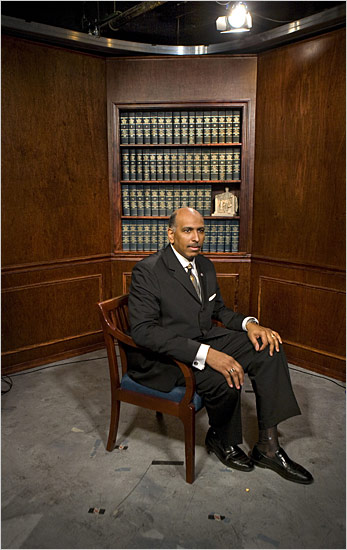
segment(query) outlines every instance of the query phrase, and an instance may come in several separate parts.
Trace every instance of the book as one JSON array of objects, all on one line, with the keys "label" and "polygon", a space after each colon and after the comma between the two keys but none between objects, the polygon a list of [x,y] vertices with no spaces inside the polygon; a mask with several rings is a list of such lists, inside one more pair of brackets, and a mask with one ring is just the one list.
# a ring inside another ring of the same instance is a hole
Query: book
[{"label": "book", "polygon": [[129,184],[122,184],[122,215],[125,216],[130,216],[130,201]]},{"label": "book", "polygon": [[136,111],[135,116],[135,143],[138,144],[143,144],[144,140],[143,127],[143,121],[142,112],[140,111]]},{"label": "book", "polygon": [[180,142],[180,134],[181,136],[180,129],[180,111],[173,111],[173,143],[175,144],[179,144]]},{"label": "book", "polygon": [[143,143],[146,144],[150,144],[151,142],[151,121],[150,112],[146,111],[148,112],[143,112]]},{"label": "book", "polygon": [[185,174],[185,148],[182,147],[178,149],[177,154],[178,174],[178,180],[184,180],[186,179]]},{"label": "book", "polygon": [[180,199],[180,207],[189,207],[189,197],[187,185],[183,185],[181,186]]},{"label": "book", "polygon": [[157,228],[158,232],[157,237],[157,250],[159,250],[166,246],[167,242],[167,220],[157,220],[158,223]]},{"label": "book", "polygon": [[166,214],[166,197],[165,186],[161,185],[162,186],[158,186],[159,196],[159,210],[158,212],[159,216],[165,216]]},{"label": "book", "polygon": [[137,216],[144,216],[145,207],[144,202],[144,189],[143,184],[137,184],[136,189],[137,210]]},{"label": "book", "polygon": [[228,143],[232,143],[232,127],[233,121],[232,112],[234,112],[230,109],[226,109],[225,114],[225,142]]},{"label": "book", "polygon": [[166,211],[165,215],[166,215],[170,216],[174,210],[174,185],[172,184],[166,184],[165,186],[166,200]]},{"label": "book", "polygon": [[165,135],[165,143],[168,144],[172,144],[173,142],[173,128],[172,111],[166,111],[164,114]]},{"label": "book", "polygon": [[179,208],[181,207],[181,189],[179,184],[175,184],[174,186],[173,195],[173,209],[174,211]]},{"label": "book", "polygon": [[228,148],[226,149],[225,162],[225,180],[232,180],[233,157],[233,150],[232,148]]},{"label": "book", "polygon": [[219,252],[224,252],[225,250],[225,220],[215,220],[215,222],[213,222],[217,225],[216,232],[217,230],[216,241],[216,251]]},{"label": "book", "polygon": [[151,215],[154,216],[159,216],[159,188],[158,184],[154,184],[152,185],[151,186]]},{"label": "book", "polygon": [[219,148],[218,149],[218,165],[219,163],[218,170],[218,179],[221,180],[225,180],[226,178],[226,149],[225,147],[221,147]]},{"label": "book", "polygon": [[205,220],[204,224],[205,228],[205,237],[202,251],[205,252],[209,252],[210,250],[210,221],[212,220]]},{"label": "book", "polygon": [[202,216],[204,215],[205,201],[205,185],[203,184],[197,184],[196,187],[196,209]]},{"label": "book", "polygon": [[164,112],[160,111],[157,116],[158,124],[158,143],[160,144],[164,144],[165,142],[165,123]]},{"label": "book", "polygon": [[224,251],[227,252],[231,252],[232,250],[232,220],[226,220],[225,227],[224,247]]},{"label": "book", "polygon": [[232,124],[232,142],[235,143],[240,143],[241,141],[241,113],[239,109],[233,109],[232,114],[233,123]]},{"label": "book", "polygon": [[236,180],[240,179],[241,175],[241,152],[240,147],[236,147],[233,151],[233,155],[232,174],[232,180]]},{"label": "book", "polygon": [[231,241],[232,245],[231,252],[238,252],[239,250],[239,220],[231,220],[232,232],[232,236]]},{"label": "book", "polygon": [[188,206],[195,209],[196,207],[196,185],[194,184],[189,184],[187,185],[188,193]]},{"label": "book", "polygon": [[150,149],[149,156],[150,179],[152,181],[156,181],[157,179],[157,164],[156,166],[157,161],[156,154],[157,150],[155,149]]},{"label": "book", "polygon": [[128,148],[124,148],[121,152],[122,175],[122,179],[125,180],[130,180],[130,161],[129,150]]},{"label": "book", "polygon": [[152,220],[149,220],[150,224],[150,241],[149,246],[151,251],[156,250],[157,250],[158,244],[158,220],[154,219],[150,219]]},{"label": "book", "polygon": [[191,147],[186,149],[185,162],[185,179],[188,181],[192,181],[194,178],[194,151]]},{"label": "book", "polygon": [[158,148],[156,152],[156,179],[159,180],[164,180],[164,165],[163,150],[162,148]]},{"label": "book", "polygon": [[136,152],[136,180],[143,180],[143,160],[142,158],[143,154],[143,150],[140,148],[135,150]]},{"label": "book", "polygon": [[129,142],[129,130],[128,117],[128,113],[126,112],[121,112],[120,115],[120,133],[121,139],[120,143],[123,144],[128,144]]},{"label": "book", "polygon": [[195,138],[195,111],[189,111],[188,114],[188,143],[190,144],[194,144],[196,143]]},{"label": "book", "polygon": [[210,252],[217,252],[217,227],[218,227],[216,222],[219,220],[211,220],[210,231],[210,236],[209,240],[210,244]]},{"label": "book", "polygon": [[128,117],[128,130],[129,144],[134,144],[136,143],[135,138],[135,112],[131,111],[131,113],[129,110]]},{"label": "book", "polygon": [[151,224],[150,222],[154,220],[143,220],[143,251],[150,251],[151,249]]},{"label": "book", "polygon": [[218,111],[218,120],[219,118],[218,127],[218,139],[219,143],[224,143],[226,142],[225,133],[225,109],[222,109]]},{"label": "book", "polygon": [[137,185],[133,183],[129,185],[129,189],[130,209],[130,216],[137,216],[137,195],[136,193]]},{"label": "book", "polygon": [[212,110],[211,113],[211,143],[218,143],[219,135],[219,123],[218,110]]},{"label": "book", "polygon": [[151,216],[151,185],[149,184],[144,184],[143,189],[144,187],[144,216]]},{"label": "book", "polygon": [[150,120],[151,144],[158,144],[158,127],[157,112],[151,112],[150,115]]},{"label": "book", "polygon": [[211,112],[209,111],[204,111],[203,118],[203,143],[207,143],[207,144],[211,143]]},{"label": "book", "polygon": [[130,245],[129,250],[132,251],[136,251],[137,249],[137,220],[130,220],[129,223],[129,237]]},{"label": "book", "polygon": [[188,111],[181,111],[180,114],[180,143],[185,144],[189,143],[188,142]]},{"label": "book", "polygon": [[202,158],[201,163],[202,171],[202,175],[201,179],[204,180],[209,180],[211,179],[210,174],[210,148],[203,148],[202,151]]},{"label": "book", "polygon": [[130,178],[128,178],[132,181],[135,181],[137,176],[136,156],[136,150],[132,148],[132,149],[129,150],[130,162]]},{"label": "book", "polygon": [[137,223],[135,223],[136,241],[136,246],[135,250],[139,250],[142,251],[144,246],[144,241],[143,224],[143,220],[139,219],[136,220],[132,220]]},{"label": "book", "polygon": [[198,147],[199,148],[194,148],[193,157],[193,179],[196,180],[202,180],[202,148]]},{"label": "book", "polygon": [[218,180],[219,176],[219,163],[218,152],[218,148],[212,148],[210,154],[210,179],[213,180]]},{"label": "book", "polygon": [[178,179],[178,157],[177,155],[178,153],[176,148],[172,148],[170,152],[170,166],[171,174],[170,176],[172,181],[177,181]]},{"label": "book", "polygon": [[122,247],[123,251],[129,251],[130,249],[130,222],[127,220],[122,220]]},{"label": "book", "polygon": [[171,163],[170,149],[164,149],[163,152],[163,179],[167,181],[171,179],[171,167],[170,163]]},{"label": "book", "polygon": [[208,184],[206,184],[202,187],[204,187],[203,198],[203,216],[210,216],[211,214],[212,193],[212,186]]},{"label": "book", "polygon": [[195,140],[196,144],[202,144],[203,142],[203,111],[196,111],[195,126]]},{"label": "book", "polygon": [[150,179],[150,149],[145,147],[142,151],[142,155],[143,173],[143,180],[145,181],[149,181]]}]

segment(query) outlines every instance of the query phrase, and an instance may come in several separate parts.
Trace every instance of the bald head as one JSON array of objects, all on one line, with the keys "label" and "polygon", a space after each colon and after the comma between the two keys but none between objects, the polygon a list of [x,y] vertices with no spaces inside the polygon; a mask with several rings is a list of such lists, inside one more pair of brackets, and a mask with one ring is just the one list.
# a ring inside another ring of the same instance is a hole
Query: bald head
[{"label": "bald head", "polygon": [[190,261],[200,253],[204,239],[204,220],[201,214],[192,208],[188,207],[184,207],[174,211],[169,220],[168,237],[170,242],[177,252]]}]

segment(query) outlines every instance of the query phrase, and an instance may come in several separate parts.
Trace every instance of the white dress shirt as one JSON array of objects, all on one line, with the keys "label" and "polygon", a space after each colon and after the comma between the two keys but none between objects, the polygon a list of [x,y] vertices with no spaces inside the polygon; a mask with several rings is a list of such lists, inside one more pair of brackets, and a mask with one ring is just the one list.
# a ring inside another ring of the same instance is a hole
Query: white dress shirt
[{"label": "white dress shirt", "polygon": [[[205,366],[207,354],[210,346],[206,344],[201,344],[194,360],[192,366],[200,370],[204,370]],[[190,261],[188,260],[175,250],[175,248],[171,245],[172,250],[184,269],[188,274],[187,267],[190,263],[192,266],[192,272],[198,281],[200,281],[196,267],[195,258]],[[258,320],[254,317],[249,316],[245,318],[242,323],[242,329],[247,331],[246,326],[249,320],[253,320],[258,324]]]}]

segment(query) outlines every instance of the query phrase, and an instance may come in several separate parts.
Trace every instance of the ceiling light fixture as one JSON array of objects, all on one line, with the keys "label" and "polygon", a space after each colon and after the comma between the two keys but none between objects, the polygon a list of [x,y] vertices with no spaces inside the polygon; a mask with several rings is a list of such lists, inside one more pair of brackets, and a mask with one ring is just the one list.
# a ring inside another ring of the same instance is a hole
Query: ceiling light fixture
[{"label": "ceiling light fixture", "polygon": [[[232,5],[231,9],[228,14],[228,15],[217,18],[216,23],[216,28],[222,33],[233,33],[249,31],[252,27],[252,18],[247,6],[244,2],[237,2]],[[228,3],[227,8],[228,10],[229,5]]]}]

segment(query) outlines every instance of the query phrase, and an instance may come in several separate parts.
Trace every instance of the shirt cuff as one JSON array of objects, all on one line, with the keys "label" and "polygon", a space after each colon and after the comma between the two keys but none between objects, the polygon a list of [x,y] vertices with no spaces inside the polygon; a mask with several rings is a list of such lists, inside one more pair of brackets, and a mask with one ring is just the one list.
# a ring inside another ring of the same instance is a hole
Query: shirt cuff
[{"label": "shirt cuff", "polygon": [[247,323],[251,320],[257,324],[259,325],[259,321],[254,317],[250,316],[244,319],[242,323],[242,329],[245,331],[247,331],[246,327]]},{"label": "shirt cuff", "polygon": [[205,344],[201,344],[199,348],[195,358],[192,364],[192,366],[198,369],[198,370],[202,370],[205,368],[205,364],[208,351],[210,347],[210,346]]}]

